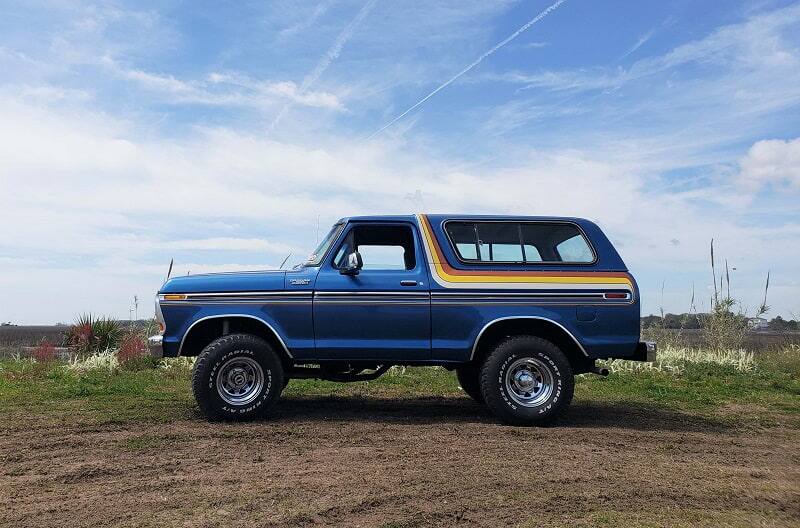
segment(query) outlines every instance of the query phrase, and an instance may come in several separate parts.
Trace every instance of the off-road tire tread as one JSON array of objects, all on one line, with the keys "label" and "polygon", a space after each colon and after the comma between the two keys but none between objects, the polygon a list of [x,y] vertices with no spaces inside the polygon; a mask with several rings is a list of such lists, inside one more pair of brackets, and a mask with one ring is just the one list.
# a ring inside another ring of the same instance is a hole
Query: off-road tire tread
[{"label": "off-road tire tread", "polygon": [[[204,415],[211,421],[245,421],[262,417],[273,405],[286,385],[283,380],[285,374],[282,369],[281,361],[271,345],[259,337],[251,334],[238,333],[223,336],[213,341],[202,350],[195,363],[192,376],[192,388],[195,399]],[[278,388],[278,393],[269,399],[266,405],[262,405],[255,411],[244,415],[227,413],[222,413],[214,407],[212,403],[203,397],[204,375],[220,349],[238,342],[242,342],[252,349],[261,349],[261,353],[273,355],[277,366],[272,376],[278,375],[281,379],[273,385]]]},{"label": "off-road tire tread", "polygon": [[[499,343],[491,353],[484,359],[480,372],[480,385],[484,402],[492,413],[503,422],[512,425],[528,426],[533,425],[548,425],[556,421],[569,405],[574,395],[574,374],[568,359],[555,344],[545,339],[530,335],[518,335],[509,337]],[[555,405],[546,413],[535,416],[526,416],[516,412],[508,406],[498,390],[492,384],[498,374],[498,370],[505,356],[511,353],[517,347],[523,350],[543,352],[556,362],[562,378],[561,395]]]}]

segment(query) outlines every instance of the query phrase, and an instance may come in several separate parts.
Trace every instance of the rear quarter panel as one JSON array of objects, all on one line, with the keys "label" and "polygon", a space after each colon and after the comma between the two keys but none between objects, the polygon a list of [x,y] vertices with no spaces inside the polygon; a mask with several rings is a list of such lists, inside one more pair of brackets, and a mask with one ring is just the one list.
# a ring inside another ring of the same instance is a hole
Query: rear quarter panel
[{"label": "rear quarter panel", "polygon": [[[546,264],[465,264],[458,259],[444,231],[444,222],[460,218],[440,215],[419,215],[418,219],[423,235],[430,276],[432,333],[432,357],[444,361],[466,361],[471,357],[473,346],[481,331],[493,322],[503,318],[531,317],[549,320],[563,327],[578,341],[587,356],[592,358],[627,357],[632,355],[639,340],[639,298],[637,285],[618,253],[603,232],[592,222],[582,219],[508,218],[513,221],[567,221],[578,226],[590,242],[597,257],[594,263],[582,265]],[[611,300],[602,298],[604,292],[624,292],[632,295],[629,300]],[[490,220],[498,218],[469,216],[463,220]]]}]

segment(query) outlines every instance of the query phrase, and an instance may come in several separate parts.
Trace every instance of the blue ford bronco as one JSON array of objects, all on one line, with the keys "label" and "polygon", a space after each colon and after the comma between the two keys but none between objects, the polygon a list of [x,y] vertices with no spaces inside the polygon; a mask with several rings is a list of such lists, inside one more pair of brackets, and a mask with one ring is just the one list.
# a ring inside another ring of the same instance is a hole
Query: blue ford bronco
[{"label": "blue ford bronco", "polygon": [[394,365],[423,366],[437,365],[454,371],[463,390],[505,423],[524,425],[547,423],[565,410],[573,397],[574,375],[584,373],[608,374],[594,363],[603,358],[655,361],[655,344],[640,342],[640,305],[637,285],[609,240],[593,222],[577,218],[421,215],[350,217],[337,222],[306,262],[290,270],[223,273],[176,277],[165,282],[156,296],[156,316],[161,333],[150,338],[151,353],[158,357],[197,356],[191,385],[199,407],[209,419],[245,420],[261,416],[275,403],[290,378],[314,378],[344,382],[376,379]]}]

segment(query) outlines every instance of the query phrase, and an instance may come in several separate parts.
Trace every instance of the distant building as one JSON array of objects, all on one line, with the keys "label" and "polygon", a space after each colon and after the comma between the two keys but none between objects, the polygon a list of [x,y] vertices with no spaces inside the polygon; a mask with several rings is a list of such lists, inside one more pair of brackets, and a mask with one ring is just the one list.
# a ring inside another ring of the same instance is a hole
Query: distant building
[{"label": "distant building", "polygon": [[767,319],[759,317],[748,318],[748,325],[749,329],[754,330],[767,330],[769,327],[769,323]]}]

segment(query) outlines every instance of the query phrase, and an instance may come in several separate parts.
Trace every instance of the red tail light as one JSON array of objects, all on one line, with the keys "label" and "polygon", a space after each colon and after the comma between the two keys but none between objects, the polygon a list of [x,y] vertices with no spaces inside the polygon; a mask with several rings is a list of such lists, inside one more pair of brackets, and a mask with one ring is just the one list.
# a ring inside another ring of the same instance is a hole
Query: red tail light
[{"label": "red tail light", "polygon": [[615,293],[611,292],[613,293],[605,293],[604,296],[605,299],[628,299],[630,294],[626,293]]}]

